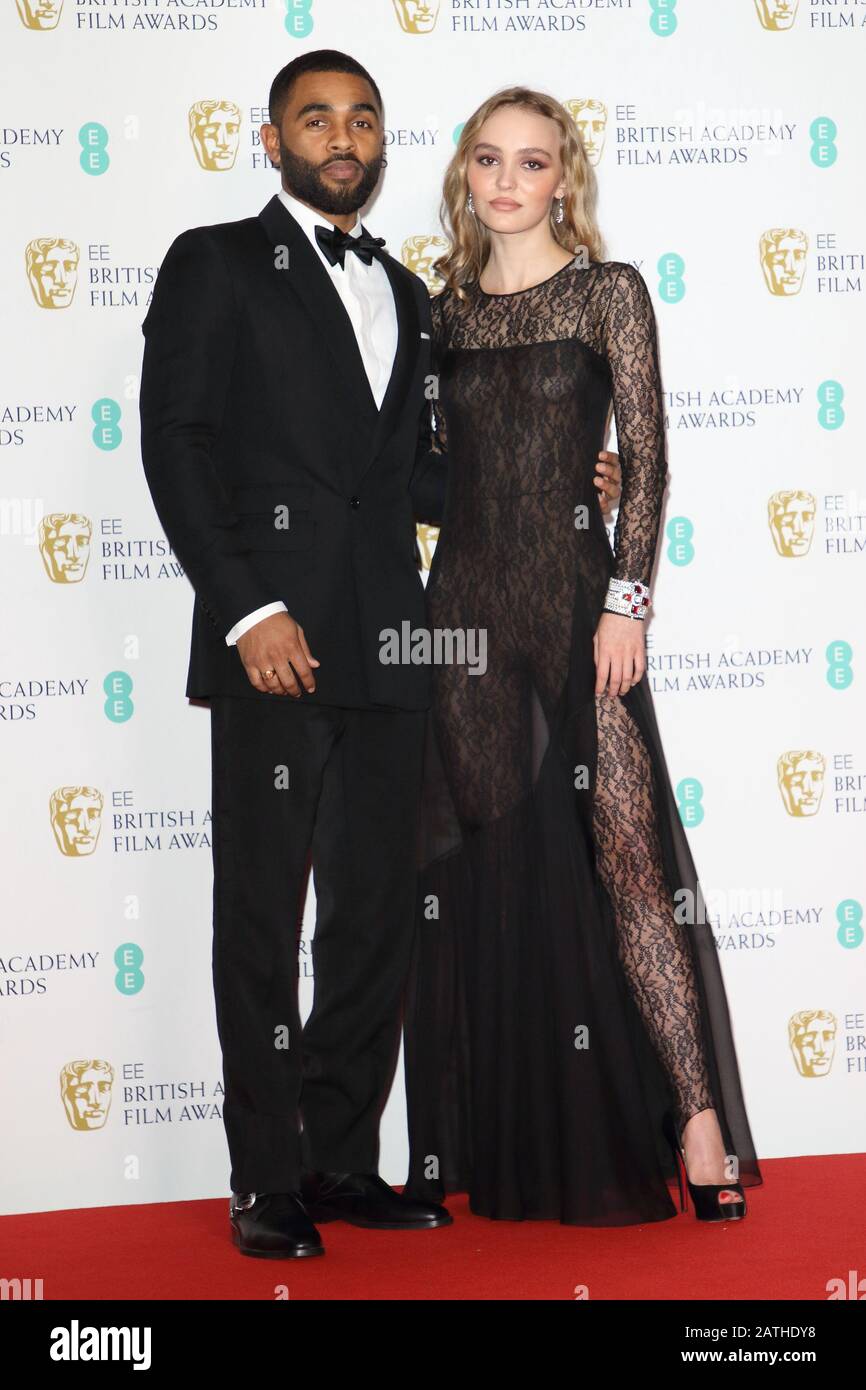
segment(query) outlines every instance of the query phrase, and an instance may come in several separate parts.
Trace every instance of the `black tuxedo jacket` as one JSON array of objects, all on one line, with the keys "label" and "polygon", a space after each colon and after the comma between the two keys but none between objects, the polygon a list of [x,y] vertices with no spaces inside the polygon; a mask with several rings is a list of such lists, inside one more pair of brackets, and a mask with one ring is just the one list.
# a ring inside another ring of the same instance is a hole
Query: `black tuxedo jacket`
[{"label": "black tuxedo jacket", "polygon": [[232,694],[273,700],[250,685],[236,648],[224,640],[236,621],[279,598],[302,627],[316,659],[316,691],[301,700],[358,707],[426,708],[429,703],[430,673],[428,666],[381,663],[382,630],[426,626],[423,586],[416,560],[415,521],[439,522],[444,502],[444,457],[430,449],[430,404],[424,389],[431,372],[431,320],[425,284],[389,254],[380,255],[395,296],[399,342],[382,410],[377,409],[349,317],[308,236],[275,195],[257,217],[190,229],[178,235],[163,259],[143,327],[145,343],[140,392],[141,448],[145,474],[163,528],[196,592],[186,695]]}]

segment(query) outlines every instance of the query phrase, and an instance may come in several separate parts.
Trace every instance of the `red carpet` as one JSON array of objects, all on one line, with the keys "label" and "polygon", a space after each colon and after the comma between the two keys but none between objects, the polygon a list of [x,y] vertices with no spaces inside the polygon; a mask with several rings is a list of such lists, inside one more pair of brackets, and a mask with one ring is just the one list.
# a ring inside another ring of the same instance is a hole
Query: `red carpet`
[{"label": "red carpet", "polygon": [[0,1277],[43,1278],[44,1299],[163,1299],[272,1300],[275,1285],[286,1285],[291,1299],[386,1300],[572,1300],[576,1286],[587,1285],[590,1300],[648,1299],[653,1300],[827,1300],[827,1280],[866,1274],[866,1155],[851,1155],[763,1161],[764,1186],[746,1191],[749,1212],[743,1224],[697,1224],[691,1209],[671,1221],[621,1229],[566,1228],[556,1223],[493,1223],[470,1214],[465,1196],[449,1198],[453,1226],[428,1233],[364,1231],[338,1222],[321,1226],[326,1256],[300,1261],[264,1261],[239,1256],[229,1238],[226,1199],[67,1211],[0,1217]]}]

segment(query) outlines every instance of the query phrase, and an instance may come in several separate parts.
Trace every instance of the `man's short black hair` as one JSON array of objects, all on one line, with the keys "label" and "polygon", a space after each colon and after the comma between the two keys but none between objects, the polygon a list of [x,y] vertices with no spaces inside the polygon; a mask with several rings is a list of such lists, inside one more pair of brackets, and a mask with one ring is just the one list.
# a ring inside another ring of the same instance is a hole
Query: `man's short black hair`
[{"label": "man's short black hair", "polygon": [[273,80],[269,95],[269,111],[270,123],[279,127],[294,84],[299,77],[311,72],[336,72],[352,74],[367,80],[372,90],[381,116],[383,112],[383,104],[379,88],[367,70],[354,57],[335,50],[323,49],[301,55],[283,67]]}]

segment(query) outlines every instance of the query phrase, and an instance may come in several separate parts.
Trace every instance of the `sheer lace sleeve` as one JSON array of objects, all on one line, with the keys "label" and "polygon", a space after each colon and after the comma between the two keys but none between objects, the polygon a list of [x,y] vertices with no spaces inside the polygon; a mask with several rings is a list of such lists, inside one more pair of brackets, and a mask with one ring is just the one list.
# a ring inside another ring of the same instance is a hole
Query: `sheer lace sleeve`
[{"label": "sheer lace sleeve", "polygon": [[440,295],[431,300],[428,326],[431,336],[431,371],[425,388],[425,398],[420,417],[418,448],[410,489],[416,521],[438,526],[442,523],[447,486],[447,432],[438,392],[439,370],[441,359],[445,349],[446,328]]},{"label": "sheer lace sleeve", "polygon": [[[664,409],[659,363],[656,322],[648,287],[637,268],[622,262],[613,280],[603,332],[604,351],[611,367],[613,403],[623,478],[620,504],[614,531],[615,579],[649,586],[657,545],[667,473]],[[622,586],[614,586],[622,595]]]}]

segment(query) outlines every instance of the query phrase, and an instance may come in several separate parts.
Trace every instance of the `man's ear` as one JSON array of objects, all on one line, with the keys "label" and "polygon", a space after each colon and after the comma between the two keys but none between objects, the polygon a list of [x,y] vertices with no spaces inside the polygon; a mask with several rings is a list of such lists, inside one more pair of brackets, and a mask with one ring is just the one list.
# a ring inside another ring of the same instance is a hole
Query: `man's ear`
[{"label": "man's ear", "polygon": [[[262,145],[265,149],[271,159],[275,164],[279,165],[279,132],[277,127],[269,123],[265,123],[260,128],[259,132]],[[273,155],[269,149],[267,141],[265,137],[266,132],[274,142],[275,148]]]}]

